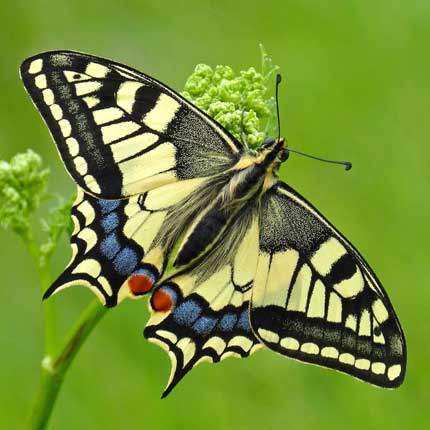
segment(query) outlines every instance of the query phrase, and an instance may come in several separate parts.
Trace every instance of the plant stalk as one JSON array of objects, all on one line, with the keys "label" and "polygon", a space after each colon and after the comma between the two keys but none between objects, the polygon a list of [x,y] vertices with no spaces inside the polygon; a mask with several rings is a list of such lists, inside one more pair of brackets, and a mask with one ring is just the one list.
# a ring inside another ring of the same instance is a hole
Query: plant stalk
[{"label": "plant stalk", "polygon": [[65,375],[69,367],[80,348],[92,330],[108,310],[96,298],[82,313],[78,320],[65,337],[65,339],[61,347],[55,355],[45,355],[42,361],[41,370],[41,377],[37,394],[35,400],[30,418],[30,429],[38,430],[45,429],[47,425],[53,409]]},{"label": "plant stalk", "polygon": [[[45,341],[44,356],[41,363],[41,372],[39,385],[30,416],[29,428],[36,430],[46,429],[62,384],[66,372],[80,348],[92,330],[106,312],[107,308],[103,307],[97,299],[90,303],[64,338],[58,349],[56,311],[55,299],[51,298],[43,303]],[[39,281],[43,292],[49,287],[51,280],[48,259],[41,258],[39,249],[29,233],[25,241],[27,248],[38,270]]]},{"label": "plant stalk", "polygon": [[[51,356],[54,354],[57,343],[57,329],[56,312],[55,297],[50,300],[43,302],[44,329],[45,337],[45,356]],[[47,259],[41,257],[39,248],[35,242],[31,233],[26,235],[25,243],[32,259],[38,271],[38,275],[42,293],[44,293],[51,283],[51,276]]]}]

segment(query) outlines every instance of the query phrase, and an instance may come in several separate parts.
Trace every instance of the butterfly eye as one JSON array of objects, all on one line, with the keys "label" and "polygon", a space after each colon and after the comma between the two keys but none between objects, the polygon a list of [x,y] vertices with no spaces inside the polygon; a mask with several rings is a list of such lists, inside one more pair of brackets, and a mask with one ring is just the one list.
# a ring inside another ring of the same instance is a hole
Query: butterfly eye
[{"label": "butterfly eye", "polygon": [[264,148],[271,145],[275,142],[275,139],[272,137],[266,137],[262,143],[261,146],[261,148]]},{"label": "butterfly eye", "polygon": [[279,158],[281,162],[282,162],[286,161],[289,157],[289,153],[290,154],[288,149],[284,149],[279,155]]}]

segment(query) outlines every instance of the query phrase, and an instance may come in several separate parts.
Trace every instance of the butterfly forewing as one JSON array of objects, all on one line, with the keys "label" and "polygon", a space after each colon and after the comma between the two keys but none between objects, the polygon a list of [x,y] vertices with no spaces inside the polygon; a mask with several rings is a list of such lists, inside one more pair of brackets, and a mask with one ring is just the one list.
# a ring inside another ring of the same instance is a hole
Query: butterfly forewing
[{"label": "butterfly forewing", "polygon": [[395,387],[401,384],[404,377],[406,362],[406,346],[399,322],[387,296],[377,278],[355,248],[304,199],[284,183],[279,183],[263,197],[261,214],[260,251],[256,276],[254,283],[250,316],[253,329],[262,342],[277,352],[304,361],[336,369],[371,383],[386,387]]},{"label": "butterfly forewing", "polygon": [[220,173],[232,165],[241,146],[225,129],[166,86],[150,77],[125,66],[104,59],[70,51],[46,52],[27,59],[21,66],[21,74],[25,87],[47,123],[66,168],[78,185],[92,195],[106,199],[118,199],[138,194],[165,184],[181,180]]}]

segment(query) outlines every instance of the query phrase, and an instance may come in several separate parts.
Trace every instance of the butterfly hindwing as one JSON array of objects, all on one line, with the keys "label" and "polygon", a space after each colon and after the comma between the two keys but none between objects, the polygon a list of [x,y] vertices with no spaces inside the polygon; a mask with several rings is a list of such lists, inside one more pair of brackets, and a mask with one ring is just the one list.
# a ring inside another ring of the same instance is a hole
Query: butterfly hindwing
[{"label": "butterfly hindwing", "polygon": [[26,60],[21,66],[21,77],[28,92],[47,123],[66,168],[78,185],[90,194],[103,199],[117,199],[136,195],[164,184],[197,177],[208,176],[224,171],[234,163],[241,146],[225,129],[168,87],[148,76],[123,65],[105,59],[70,51],[54,51],[37,55]]},{"label": "butterfly hindwing", "polygon": [[[135,289],[131,291],[129,281],[134,274],[146,275],[153,284],[164,270],[165,254],[168,250],[158,247],[150,253],[152,246],[170,212],[179,206],[183,206],[183,201],[200,188],[204,188],[205,178],[196,178],[165,185],[132,198],[119,200],[106,200],[97,198],[85,193],[79,187],[77,198],[72,209],[72,217],[75,227],[71,239],[72,259],[68,267],[45,293],[45,298],[60,290],[73,285],[83,285],[89,287],[106,306],[113,306],[126,297],[135,297],[141,293]],[[156,253],[157,259],[153,261]]]},{"label": "butterfly hindwing", "polygon": [[284,355],[344,372],[363,380],[384,387],[395,387],[401,384],[404,377],[406,364],[406,346],[401,327],[389,300],[376,276],[355,248],[314,208],[302,197],[284,183],[279,183],[274,188],[267,192],[262,201],[260,233],[260,251],[257,270],[254,283],[250,316],[252,328],[258,337],[270,348]]},{"label": "butterfly hindwing", "polygon": [[169,353],[172,364],[171,376],[164,395],[168,394],[187,372],[202,361],[217,362],[231,356],[246,357],[263,346],[254,335],[249,324],[249,306],[251,295],[252,282],[255,271],[258,253],[258,219],[255,212],[247,206],[237,218],[217,248],[202,263],[191,270],[167,280],[157,287],[151,298],[151,317],[143,333],[150,341],[158,344]]}]

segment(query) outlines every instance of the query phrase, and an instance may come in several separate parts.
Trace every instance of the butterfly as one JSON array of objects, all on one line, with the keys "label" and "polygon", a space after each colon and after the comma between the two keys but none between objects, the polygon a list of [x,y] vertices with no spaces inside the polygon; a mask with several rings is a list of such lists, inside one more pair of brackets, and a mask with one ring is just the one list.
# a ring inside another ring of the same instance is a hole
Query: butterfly
[{"label": "butterfly", "polygon": [[20,70],[24,86],[47,124],[66,169],[78,186],[78,194],[71,213],[75,227],[71,238],[72,258],[67,268],[46,292],[45,298],[67,287],[80,284],[89,287],[107,307],[114,306],[125,298],[137,298],[150,293],[150,317],[143,335],[167,351],[172,363],[171,375],[164,396],[197,364],[204,361],[217,362],[231,356],[246,357],[264,347],[288,357],[340,371],[377,386],[395,388],[403,382],[406,366],[406,343],[398,318],[378,278],[354,246],[305,199],[279,178],[277,171],[288,154],[285,141],[268,137],[255,151],[241,143],[217,122],[165,85],[143,73],[106,59],[71,51],[53,51],[39,54],[24,61]]}]

